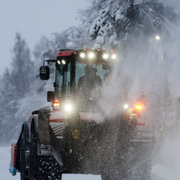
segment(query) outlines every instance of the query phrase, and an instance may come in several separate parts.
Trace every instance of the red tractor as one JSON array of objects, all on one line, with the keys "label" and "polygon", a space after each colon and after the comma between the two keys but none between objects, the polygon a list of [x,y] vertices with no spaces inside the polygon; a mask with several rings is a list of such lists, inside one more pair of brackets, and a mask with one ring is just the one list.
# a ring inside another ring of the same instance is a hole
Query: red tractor
[{"label": "red tractor", "polygon": [[[21,133],[17,142],[12,144],[12,154],[10,170],[14,176],[18,170],[21,174],[21,180],[61,179],[63,173],[84,174],[100,174],[103,180],[130,179],[146,179],[150,178],[151,162],[151,150],[154,137],[153,128],[150,120],[145,119],[140,115],[142,111],[145,111],[145,104],[142,98],[137,102],[126,103],[119,105],[109,99],[103,106],[99,100],[104,98],[102,95],[102,90],[111,83],[112,66],[118,62],[118,58],[114,51],[108,52],[100,50],[94,50],[83,49],[79,50],[60,50],[57,54],[57,60],[45,60],[42,67],[40,67],[40,76],[41,80],[48,80],[50,75],[50,69],[48,65],[54,63],[56,68],[55,73],[54,91],[48,91],[47,96],[47,101],[52,103],[52,107],[45,107],[38,110],[34,111],[28,121],[23,123]],[[137,178],[134,177],[137,173]]]}]

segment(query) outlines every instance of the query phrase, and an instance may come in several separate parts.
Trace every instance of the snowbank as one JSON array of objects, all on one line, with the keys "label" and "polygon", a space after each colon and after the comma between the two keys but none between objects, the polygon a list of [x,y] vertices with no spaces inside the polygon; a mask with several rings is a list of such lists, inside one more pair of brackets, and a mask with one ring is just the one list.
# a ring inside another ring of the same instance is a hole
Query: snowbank
[{"label": "snowbank", "polygon": [[157,164],[153,166],[152,169],[152,180],[180,180],[180,172],[176,171],[175,170],[160,164]]}]

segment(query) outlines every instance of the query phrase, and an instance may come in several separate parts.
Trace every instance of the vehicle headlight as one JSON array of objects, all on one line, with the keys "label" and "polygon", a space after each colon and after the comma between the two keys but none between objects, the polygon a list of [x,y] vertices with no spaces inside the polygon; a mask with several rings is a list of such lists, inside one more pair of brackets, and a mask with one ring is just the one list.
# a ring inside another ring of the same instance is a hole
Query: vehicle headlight
[{"label": "vehicle headlight", "polygon": [[66,104],[65,107],[65,111],[69,112],[72,111],[72,105],[68,104]]},{"label": "vehicle headlight", "polygon": [[103,58],[106,59],[108,58],[108,54],[103,54]]},{"label": "vehicle headlight", "polygon": [[62,60],[62,64],[64,64],[65,66],[66,62],[65,60],[64,60]]},{"label": "vehicle headlight", "polygon": [[113,58],[111,59],[116,59],[117,57],[116,53],[115,55],[114,53],[111,57]]},{"label": "vehicle headlight", "polygon": [[80,53],[80,57],[83,58],[85,57],[85,53]]},{"label": "vehicle headlight", "polygon": [[89,53],[88,57],[90,58],[94,58],[94,53]]},{"label": "vehicle headlight", "polygon": [[127,104],[125,104],[124,107],[124,109],[128,109],[129,105]]}]

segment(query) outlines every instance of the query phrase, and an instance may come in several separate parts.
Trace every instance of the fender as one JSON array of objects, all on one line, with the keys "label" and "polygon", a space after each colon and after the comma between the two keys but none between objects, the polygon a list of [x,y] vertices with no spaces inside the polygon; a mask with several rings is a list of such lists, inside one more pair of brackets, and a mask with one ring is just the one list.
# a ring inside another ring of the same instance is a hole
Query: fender
[{"label": "fender", "polygon": [[25,121],[24,123],[23,121],[22,132],[24,128],[25,138],[26,143],[27,147],[27,150],[29,150],[30,146],[29,147],[30,143],[30,125],[28,121]]},{"label": "fender", "polygon": [[40,143],[44,144],[45,145],[51,145],[50,131],[49,126],[50,111],[50,107],[43,107],[45,108],[41,108],[39,111],[37,122],[37,131]]},{"label": "fender", "polygon": [[21,132],[17,142],[18,145],[20,142],[23,130],[24,130],[26,142],[29,143],[30,141],[30,126],[29,121],[24,121],[23,123]]}]

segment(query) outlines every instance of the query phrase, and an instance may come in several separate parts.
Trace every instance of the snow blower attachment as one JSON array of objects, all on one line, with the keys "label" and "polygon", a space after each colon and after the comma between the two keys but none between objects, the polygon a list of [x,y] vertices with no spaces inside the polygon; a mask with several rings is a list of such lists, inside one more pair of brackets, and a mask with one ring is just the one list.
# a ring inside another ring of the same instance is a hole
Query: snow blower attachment
[{"label": "snow blower attachment", "polygon": [[[134,170],[139,173],[137,177],[149,179],[150,165],[150,151],[154,136],[152,125],[150,120],[145,118],[146,110],[146,106],[141,99],[136,102],[129,102],[120,107],[112,103],[108,104],[108,109],[103,109],[99,104],[99,100],[103,98],[101,93],[103,88],[110,83],[112,68],[118,61],[118,57],[113,51],[109,52],[98,50],[79,49],[81,50],[60,50],[57,54],[57,60],[45,60],[42,67],[40,67],[40,76],[41,80],[48,80],[50,77],[50,69],[46,64],[55,63],[56,70],[55,75],[54,91],[47,92],[47,101],[51,103],[51,107],[45,107],[38,110],[34,111],[28,121],[23,123],[21,133],[16,144],[12,144],[12,157],[10,169],[14,176],[18,170],[21,174],[21,179],[33,180],[36,179],[62,179],[62,174],[86,174],[101,175],[102,180],[130,179],[133,175]],[[138,169],[136,166],[138,161]]]}]

